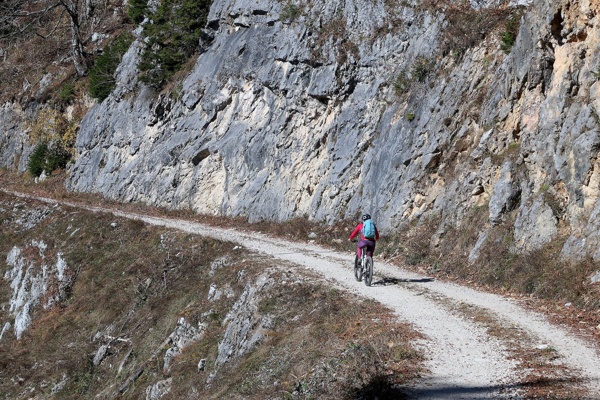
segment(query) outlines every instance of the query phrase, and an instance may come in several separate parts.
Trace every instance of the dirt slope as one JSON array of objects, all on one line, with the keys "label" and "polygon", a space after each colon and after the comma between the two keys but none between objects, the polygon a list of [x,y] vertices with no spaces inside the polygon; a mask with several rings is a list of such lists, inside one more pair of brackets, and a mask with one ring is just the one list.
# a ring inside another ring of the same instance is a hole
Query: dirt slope
[{"label": "dirt slope", "polygon": [[[412,392],[416,399],[473,399],[522,398],[530,371],[527,358],[542,353],[548,355],[551,368],[547,370],[546,383],[567,382],[569,398],[600,399],[600,358],[597,349],[564,328],[553,325],[542,315],[526,310],[514,301],[454,284],[437,281],[375,261],[375,274],[371,288],[355,281],[351,269],[354,256],[351,251],[343,254],[310,244],[292,242],[237,230],[212,227],[184,220],[161,218],[64,202],[68,205],[104,212],[112,212],[116,215],[198,234],[208,234],[217,239],[233,241],[248,248],[288,261],[317,272],[333,285],[381,302],[395,311],[400,319],[411,323],[427,337],[420,344],[426,352],[431,373],[416,384]],[[56,200],[37,198],[51,203]]]}]

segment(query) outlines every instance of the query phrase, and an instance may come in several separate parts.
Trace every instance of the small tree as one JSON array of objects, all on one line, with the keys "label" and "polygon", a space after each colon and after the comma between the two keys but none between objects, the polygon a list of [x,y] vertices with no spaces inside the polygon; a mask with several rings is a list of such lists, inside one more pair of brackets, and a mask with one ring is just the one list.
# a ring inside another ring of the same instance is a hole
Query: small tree
[{"label": "small tree", "polygon": [[515,43],[520,25],[519,21],[520,21],[521,14],[515,14],[517,15],[512,15],[506,20],[505,25],[505,30],[500,33],[500,37],[501,43],[500,47],[505,53],[509,53]]},{"label": "small tree", "polygon": [[145,26],[144,35],[148,38],[139,68],[142,72],[141,80],[149,85],[159,88],[176,72],[180,69],[192,54],[196,51],[202,31],[206,24],[211,0],[164,0],[158,8],[149,18],[154,22]]},{"label": "small tree", "polygon": [[128,6],[127,10],[129,19],[136,24],[140,24],[144,19],[147,15],[148,11],[148,0],[130,0]]},{"label": "small tree", "polygon": [[0,38],[16,37],[33,32],[38,36],[48,39],[64,29],[66,24],[70,33],[70,50],[74,67],[79,76],[85,75],[87,68],[83,44],[86,38],[82,36],[92,35],[94,21],[103,8],[95,7],[94,1],[84,0],[41,0],[37,1],[19,0],[0,1]]},{"label": "small tree", "polygon": [[30,157],[28,164],[28,169],[32,176],[38,176],[44,171],[48,174],[59,168],[64,168],[75,154],[75,145],[77,126],[73,121],[69,121],[64,115],[57,110],[52,108],[46,108],[40,112],[30,126],[29,138],[31,143],[36,145]]},{"label": "small tree", "polygon": [[134,39],[132,35],[128,34],[123,34],[116,38],[104,48],[103,53],[96,58],[94,65],[90,68],[89,75],[89,87],[90,95],[102,102],[109,95],[116,85],[115,71],[120,63],[124,54],[129,48]]},{"label": "small tree", "polygon": [[30,156],[28,163],[28,172],[34,177],[39,177],[46,168],[46,154],[48,149],[46,142],[41,142],[36,145],[33,151]]}]

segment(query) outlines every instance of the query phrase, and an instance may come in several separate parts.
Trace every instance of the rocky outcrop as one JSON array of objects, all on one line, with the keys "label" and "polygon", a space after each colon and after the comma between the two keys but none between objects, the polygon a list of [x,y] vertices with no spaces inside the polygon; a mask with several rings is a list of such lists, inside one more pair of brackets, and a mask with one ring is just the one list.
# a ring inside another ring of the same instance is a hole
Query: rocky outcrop
[{"label": "rocky outcrop", "polygon": [[261,275],[255,281],[246,285],[243,292],[225,318],[223,322],[227,327],[223,336],[223,340],[218,344],[218,353],[215,363],[215,369],[219,368],[232,358],[239,358],[261,343],[266,337],[265,331],[272,328],[272,316],[268,315],[262,315],[258,311],[261,292],[268,290],[273,286],[275,280],[271,277],[266,275]]},{"label": "rocky outcrop", "polygon": [[46,254],[47,244],[41,241],[32,240],[31,244],[23,250],[15,245],[6,258],[6,263],[10,268],[4,273],[4,280],[9,281],[12,293],[9,303],[9,313],[12,318],[12,323],[5,320],[0,339],[12,325],[16,339],[19,339],[32,322],[31,313],[36,305],[42,303],[45,309],[51,308],[66,300],[73,284],[74,272],[70,271],[61,253],[55,254],[56,261],[48,260],[49,256]]},{"label": "rocky outcrop", "polygon": [[0,106],[0,168],[4,167],[17,170],[22,172],[26,170],[29,156],[32,150],[28,140],[26,123],[27,119],[27,114],[19,104],[7,103]]}]

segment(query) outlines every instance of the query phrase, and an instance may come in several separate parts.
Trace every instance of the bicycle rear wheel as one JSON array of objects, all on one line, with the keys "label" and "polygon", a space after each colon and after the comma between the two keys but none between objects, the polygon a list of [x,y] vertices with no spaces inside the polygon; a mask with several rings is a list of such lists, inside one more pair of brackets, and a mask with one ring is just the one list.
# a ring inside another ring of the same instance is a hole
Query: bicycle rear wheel
[{"label": "bicycle rear wheel", "polygon": [[366,286],[371,286],[373,271],[373,262],[372,257],[368,256],[367,256],[365,260],[365,261],[364,281]]},{"label": "bicycle rear wheel", "polygon": [[354,271],[354,275],[356,280],[360,282],[362,280],[362,276],[361,259],[356,256],[355,255]]}]

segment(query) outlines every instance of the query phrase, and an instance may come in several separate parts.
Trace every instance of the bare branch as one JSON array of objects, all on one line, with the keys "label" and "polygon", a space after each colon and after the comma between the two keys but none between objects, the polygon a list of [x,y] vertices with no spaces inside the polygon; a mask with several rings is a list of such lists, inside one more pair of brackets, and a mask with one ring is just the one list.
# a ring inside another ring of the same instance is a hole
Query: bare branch
[{"label": "bare branch", "polygon": [[[28,2],[20,0],[22,1],[14,1],[4,5],[0,9],[0,33],[0,39],[4,39],[14,37],[22,34],[28,31],[32,26],[39,25],[43,17],[49,14],[51,11],[60,6],[60,3],[54,3],[37,10],[24,9],[25,6],[31,6]],[[24,26],[20,22],[25,22]]]},{"label": "bare branch", "polygon": [[56,23],[55,25],[47,35],[43,35],[37,32],[35,34],[44,39],[47,39],[53,35],[56,31],[60,25],[61,23],[62,18],[64,14],[64,10],[63,10],[58,18],[57,17]]}]

